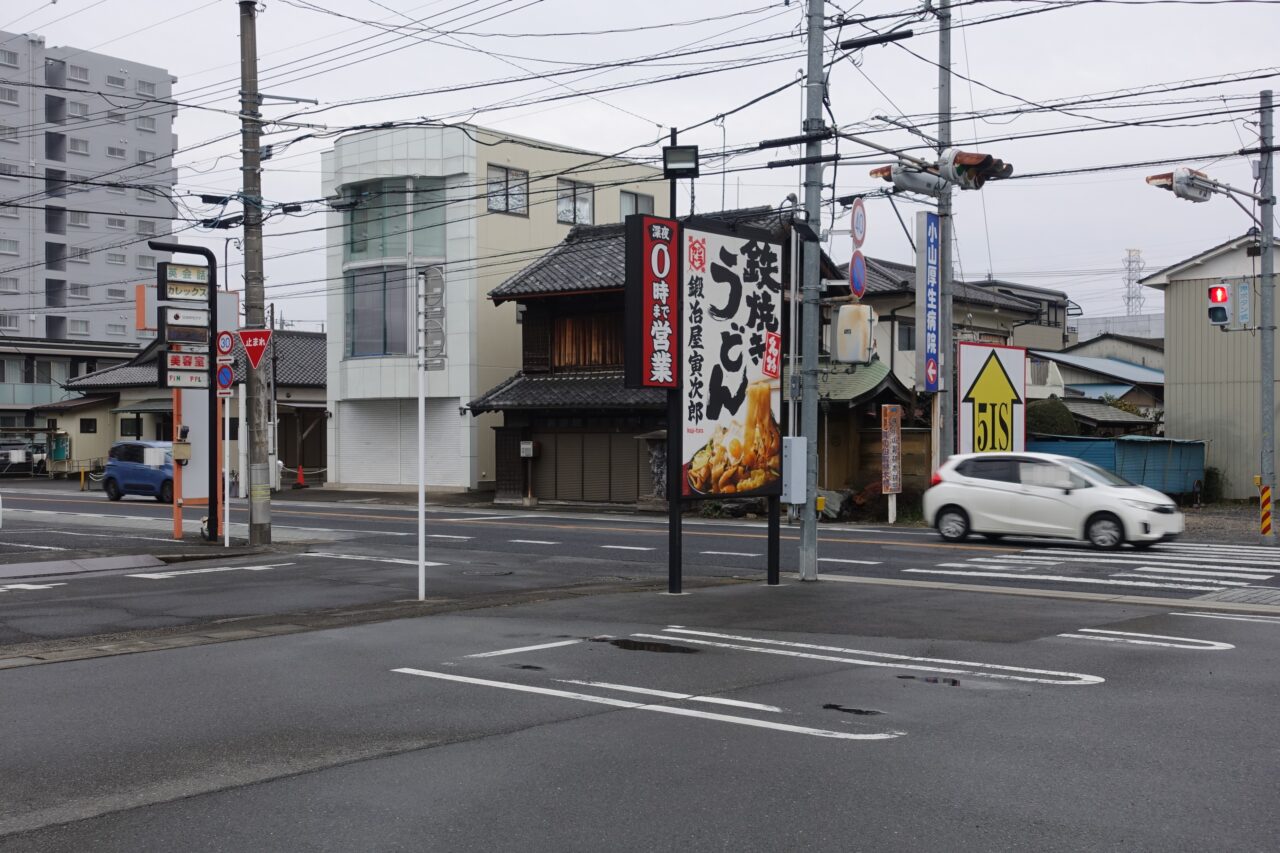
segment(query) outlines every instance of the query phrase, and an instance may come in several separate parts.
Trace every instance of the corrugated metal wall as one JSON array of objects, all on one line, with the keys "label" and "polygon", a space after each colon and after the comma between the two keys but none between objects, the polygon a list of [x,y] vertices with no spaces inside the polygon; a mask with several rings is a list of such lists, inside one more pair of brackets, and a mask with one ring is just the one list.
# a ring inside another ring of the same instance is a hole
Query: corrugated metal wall
[{"label": "corrugated metal wall", "polygon": [[[417,482],[417,405],[415,400],[345,400],[338,403],[338,483],[410,485]],[[457,414],[457,399],[429,399],[426,405],[427,451],[427,481],[430,486],[464,487],[468,484],[467,460],[462,456],[461,442],[462,428],[467,426],[466,420]]]}]

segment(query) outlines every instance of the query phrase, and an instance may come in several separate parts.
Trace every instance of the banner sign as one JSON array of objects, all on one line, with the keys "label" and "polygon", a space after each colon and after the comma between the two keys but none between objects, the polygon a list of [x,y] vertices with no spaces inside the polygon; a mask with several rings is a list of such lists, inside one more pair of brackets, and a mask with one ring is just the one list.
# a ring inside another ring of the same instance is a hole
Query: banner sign
[{"label": "banner sign", "polygon": [[626,253],[624,358],[626,387],[678,388],[680,379],[679,324],[679,224],[674,220],[638,214],[626,217]]},{"label": "banner sign", "polygon": [[940,301],[940,227],[937,213],[919,212],[916,219],[917,241],[916,314],[917,362],[915,388],[933,394],[944,386],[943,371],[945,364],[939,353],[939,334],[941,326]]},{"label": "banner sign", "polygon": [[782,246],[766,231],[694,219],[681,234],[682,330],[684,377],[682,397],[683,435],[679,447],[682,465],[682,494],[687,497],[779,495],[781,491],[780,371],[781,367]]},{"label": "banner sign", "polygon": [[881,469],[882,477],[881,490],[882,494],[899,494],[902,490],[902,461],[901,428],[903,412],[902,405],[881,405],[881,438],[882,448]]},{"label": "banner sign", "polygon": [[1025,452],[1026,350],[1022,348],[983,344],[961,343],[958,348],[959,378],[958,453],[1001,452]]}]

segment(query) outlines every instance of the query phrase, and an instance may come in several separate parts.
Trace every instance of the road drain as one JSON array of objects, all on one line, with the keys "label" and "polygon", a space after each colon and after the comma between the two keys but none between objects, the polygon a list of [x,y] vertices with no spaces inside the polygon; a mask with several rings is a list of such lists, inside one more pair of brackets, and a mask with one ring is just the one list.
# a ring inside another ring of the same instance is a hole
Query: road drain
[{"label": "road drain", "polygon": [[463,570],[460,574],[472,576],[507,576],[513,574],[513,571],[495,570]]},{"label": "road drain", "polygon": [[877,710],[846,707],[835,703],[827,703],[822,706],[824,709],[831,710],[858,715],[882,715],[884,712]]},{"label": "road drain", "polygon": [[896,678],[906,680],[920,680],[926,683],[937,684],[942,684],[952,686],[960,686],[959,679],[950,678],[928,677],[919,677],[912,675],[898,675]]},{"label": "road drain", "polygon": [[544,669],[544,667],[535,665],[523,664],[514,664],[509,666],[509,668],[524,670],[529,670],[540,671]]},{"label": "road drain", "polygon": [[661,642],[641,641],[624,638],[611,639],[603,638],[592,638],[592,642],[605,642],[625,650],[645,651],[663,653],[679,653],[684,654],[700,652],[702,650],[691,647]]}]

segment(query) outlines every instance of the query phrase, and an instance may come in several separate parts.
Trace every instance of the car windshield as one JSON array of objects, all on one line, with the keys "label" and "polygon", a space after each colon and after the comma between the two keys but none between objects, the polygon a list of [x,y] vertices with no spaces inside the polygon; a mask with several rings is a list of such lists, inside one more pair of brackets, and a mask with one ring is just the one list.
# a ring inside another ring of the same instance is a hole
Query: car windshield
[{"label": "car windshield", "polygon": [[1135,484],[1116,474],[1091,463],[1076,459],[1065,462],[1069,467],[1091,478],[1098,480],[1107,485],[1115,487],[1134,487]]}]

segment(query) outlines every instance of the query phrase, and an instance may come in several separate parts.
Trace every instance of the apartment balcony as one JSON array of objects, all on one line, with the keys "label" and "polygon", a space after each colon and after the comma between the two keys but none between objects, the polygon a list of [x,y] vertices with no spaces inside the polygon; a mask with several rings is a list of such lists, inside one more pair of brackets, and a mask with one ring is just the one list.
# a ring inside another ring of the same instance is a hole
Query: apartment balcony
[{"label": "apartment balcony", "polygon": [[45,95],[45,122],[49,124],[60,125],[65,125],[67,118],[66,98],[51,95]]},{"label": "apartment balcony", "polygon": [[52,198],[65,198],[66,194],[67,174],[64,170],[52,169],[45,169],[45,194]]},{"label": "apartment balcony", "polygon": [[67,256],[67,246],[64,244],[45,242],[45,269],[50,272],[57,271],[61,272],[66,270]]},{"label": "apartment balcony", "polygon": [[67,138],[64,133],[56,132],[45,132],[45,159],[54,162],[65,162],[67,153]]},{"label": "apartment balcony", "polygon": [[47,207],[45,211],[45,230],[47,234],[64,235],[67,233],[67,212],[64,208]]},{"label": "apartment balcony", "polygon": [[52,384],[8,383],[0,383],[0,406],[28,406],[43,405],[67,399],[76,395]]}]

